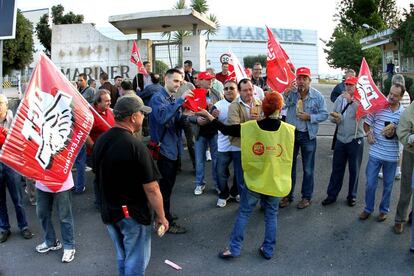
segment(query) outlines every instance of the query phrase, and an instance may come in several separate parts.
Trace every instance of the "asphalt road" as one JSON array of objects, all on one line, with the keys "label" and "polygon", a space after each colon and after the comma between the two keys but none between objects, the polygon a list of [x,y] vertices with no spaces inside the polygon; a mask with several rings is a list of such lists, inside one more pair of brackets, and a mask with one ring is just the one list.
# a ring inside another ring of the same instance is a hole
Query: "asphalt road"
[{"label": "asphalt road", "polygon": [[[209,162],[206,193],[200,196],[193,196],[193,175],[187,153],[184,154],[183,171],[178,176],[173,196],[173,212],[179,216],[179,222],[187,227],[189,231],[183,235],[173,235],[167,234],[161,239],[154,235],[152,241],[152,256],[146,275],[400,275],[414,275],[414,255],[408,251],[410,243],[411,233],[407,227],[402,235],[395,235],[392,231],[393,222],[399,191],[399,181],[395,182],[392,196],[390,217],[382,224],[375,220],[378,210],[378,203],[373,217],[364,222],[358,221],[358,214],[362,211],[365,182],[365,169],[368,148],[366,145],[356,207],[348,207],[345,203],[347,183],[335,204],[325,207],[320,204],[325,197],[331,169],[332,155],[330,148],[333,125],[327,122],[322,124],[318,141],[315,174],[315,191],[312,205],[308,209],[300,210],[296,209],[297,199],[293,204],[279,212],[276,255],[269,262],[259,256],[258,251],[264,232],[263,213],[257,208],[251,217],[246,233],[241,257],[228,261],[223,261],[217,257],[217,253],[226,246],[237,213],[238,203],[230,203],[224,208],[215,207],[217,198],[211,180]],[[68,264],[61,264],[61,251],[48,253],[43,255],[35,252],[35,246],[42,242],[42,231],[35,213],[35,208],[25,201],[28,221],[35,235],[32,240],[24,240],[19,234],[13,209],[8,197],[9,214],[12,226],[12,235],[7,242],[0,244],[0,275],[117,275],[114,247],[98,214],[93,207],[92,174],[87,172],[88,178],[86,194],[73,196],[73,205],[77,250],[75,260]],[[328,97],[332,86],[317,86],[327,98],[328,112],[332,107]],[[163,263],[167,259],[173,261],[182,267],[182,271],[176,271]],[[299,164],[296,197],[300,199],[301,176],[301,168]],[[59,234],[59,225],[55,222],[55,229]],[[379,188],[377,195],[378,199],[383,189]]]}]

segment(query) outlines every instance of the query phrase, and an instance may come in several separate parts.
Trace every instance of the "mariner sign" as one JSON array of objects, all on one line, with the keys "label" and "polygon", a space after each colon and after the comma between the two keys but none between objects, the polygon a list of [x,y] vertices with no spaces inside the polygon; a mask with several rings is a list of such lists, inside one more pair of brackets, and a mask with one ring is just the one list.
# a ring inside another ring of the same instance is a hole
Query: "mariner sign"
[{"label": "mariner sign", "polygon": [[[228,26],[225,30],[226,34],[226,39],[231,40],[248,40],[267,41],[267,36],[265,28],[257,27],[232,27]],[[304,42],[302,35],[302,30],[294,29],[279,29],[271,28],[272,32],[276,35],[278,40],[282,42]],[[217,39],[217,37],[214,38]]]}]

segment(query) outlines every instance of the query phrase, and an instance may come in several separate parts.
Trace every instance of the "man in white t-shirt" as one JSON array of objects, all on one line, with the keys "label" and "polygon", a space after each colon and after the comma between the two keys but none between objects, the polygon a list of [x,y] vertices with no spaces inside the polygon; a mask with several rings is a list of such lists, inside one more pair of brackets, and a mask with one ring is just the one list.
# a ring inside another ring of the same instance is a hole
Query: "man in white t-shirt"
[{"label": "man in white t-shirt", "polygon": [[[230,174],[229,170],[229,166],[233,159],[232,156],[232,147],[228,136],[224,135],[219,131],[218,134],[218,142],[217,165],[217,169],[218,187],[220,191],[219,196],[217,203],[217,207],[225,207],[228,199],[230,198],[234,198],[237,200],[239,197],[236,174],[234,174],[233,183],[230,190],[228,186],[228,181]],[[219,112],[218,116],[218,120],[224,123],[227,123],[228,109],[232,101],[236,99],[239,95],[237,87],[237,83],[233,80],[229,80],[224,83],[224,99],[221,100],[214,104],[213,112]]]}]

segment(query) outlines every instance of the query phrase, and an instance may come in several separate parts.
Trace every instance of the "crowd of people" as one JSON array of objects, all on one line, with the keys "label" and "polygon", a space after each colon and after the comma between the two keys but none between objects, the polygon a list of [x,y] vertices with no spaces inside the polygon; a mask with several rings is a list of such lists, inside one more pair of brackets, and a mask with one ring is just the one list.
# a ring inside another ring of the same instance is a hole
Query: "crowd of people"
[{"label": "crowd of people", "polygon": [[[238,80],[231,77],[227,63],[222,63],[222,71],[216,74],[212,68],[200,72],[194,71],[191,60],[186,60],[183,65],[167,70],[163,76],[151,72],[151,62],[144,62],[148,75],[137,74],[132,82],[117,75],[110,83],[107,73],[101,73],[99,90],[92,86],[94,80],[88,80],[86,74],[79,74],[76,86],[93,110],[94,124],[85,144],[80,150],[75,163],[76,179],[70,176],[59,191],[52,191],[38,181],[26,179],[26,188],[31,204],[36,205],[37,215],[44,231],[44,242],[35,248],[40,253],[64,249],[62,262],[71,262],[75,255],[74,226],[71,204],[71,193],[80,194],[85,193],[85,172],[92,169],[94,174],[95,207],[99,210],[117,251],[118,270],[120,275],[143,275],[150,258],[150,237],[153,224],[160,236],[166,232],[172,234],[185,234],[187,230],[172,211],[172,199],[177,174],[181,169],[181,160],[185,143],[194,171],[194,196],[201,196],[208,184],[217,191],[217,207],[224,208],[229,200],[239,202],[240,206],[227,248],[219,252],[219,258],[228,259],[240,256],[244,233],[250,214],[259,201],[264,212],[265,236],[258,253],[265,259],[273,258],[276,243],[278,209],[288,207],[294,200],[298,159],[302,161],[303,174],[300,197],[296,206],[299,210],[311,207],[314,190],[315,158],[319,125],[329,118],[336,126],[332,144],[333,156],[332,169],[323,206],[335,203],[342,187],[347,163],[349,172],[349,182],[346,202],[351,207],[355,206],[365,141],[369,144],[369,157],[366,166],[365,206],[359,216],[359,220],[366,220],[374,213],[375,197],[379,177],[383,178],[383,191],[377,219],[380,223],[387,219],[394,180],[401,178],[401,186],[394,227],[395,234],[401,234],[408,219],[414,159],[414,134],[413,105],[405,88],[404,78],[395,74],[387,99],[389,104],[385,109],[357,120],[359,103],[355,96],[358,79],[354,70],[347,70],[343,82],[335,87],[331,95],[333,110],[328,112],[324,96],[312,86],[311,70],[305,66],[296,69],[296,78],[285,91],[273,91],[267,86],[261,63],[255,63],[250,77]],[[21,175],[0,162],[0,242],[5,242],[11,233],[6,204],[6,186],[14,204],[21,235],[27,240],[33,236],[28,227],[22,202]],[[193,111],[183,107],[188,99],[194,96],[195,87],[206,90],[206,108]],[[14,115],[7,108],[7,98],[0,94],[0,131],[6,135]],[[56,238],[51,219],[54,200],[59,216],[63,243]],[[211,161],[212,179],[206,179],[206,161]],[[410,250],[414,252],[414,231]]]}]

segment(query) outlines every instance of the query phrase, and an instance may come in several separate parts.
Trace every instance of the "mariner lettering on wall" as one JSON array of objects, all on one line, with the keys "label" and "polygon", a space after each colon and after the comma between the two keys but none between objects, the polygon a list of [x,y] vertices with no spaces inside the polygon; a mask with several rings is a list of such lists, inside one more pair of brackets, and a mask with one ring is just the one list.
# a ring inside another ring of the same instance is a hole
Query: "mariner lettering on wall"
[{"label": "mariner lettering on wall", "polygon": [[[88,77],[88,79],[93,78],[91,79],[99,80],[99,76],[102,72],[106,72],[108,75],[110,80],[119,75],[125,78],[130,79],[130,69],[128,65],[117,65],[115,66],[103,66],[105,67],[97,66],[92,67],[70,68],[60,68],[61,72],[71,81],[75,81],[80,73],[85,73]],[[132,78],[134,75],[132,73]]]},{"label": "mariner lettering on wall", "polygon": [[[236,39],[239,40],[262,40],[267,41],[267,36],[265,28],[261,28],[257,27],[256,28],[244,27],[233,27],[227,26],[227,39],[232,40]],[[272,32],[276,35],[278,40],[282,42],[303,42],[302,34],[302,30],[292,29],[275,29],[271,28]]]}]

